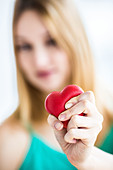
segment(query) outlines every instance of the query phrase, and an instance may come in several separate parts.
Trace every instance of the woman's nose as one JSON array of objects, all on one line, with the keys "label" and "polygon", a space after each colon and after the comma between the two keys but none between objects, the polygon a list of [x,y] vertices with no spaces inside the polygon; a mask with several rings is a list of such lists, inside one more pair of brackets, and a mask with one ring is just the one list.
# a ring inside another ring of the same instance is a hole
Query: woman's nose
[{"label": "woman's nose", "polygon": [[44,68],[45,67],[49,64],[50,60],[49,56],[46,50],[45,49],[41,49],[41,48],[37,50],[35,50],[34,55],[34,64],[40,69]]}]

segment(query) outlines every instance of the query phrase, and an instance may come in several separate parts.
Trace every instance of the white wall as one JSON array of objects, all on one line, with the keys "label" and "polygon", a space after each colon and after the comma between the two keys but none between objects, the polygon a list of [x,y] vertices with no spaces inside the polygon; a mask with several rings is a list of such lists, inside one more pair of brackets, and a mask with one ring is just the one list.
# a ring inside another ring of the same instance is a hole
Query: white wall
[{"label": "white wall", "polygon": [[113,0],[75,0],[81,16],[83,20],[92,49],[95,57],[96,71],[97,74],[100,79],[111,89],[112,89],[113,83]]},{"label": "white wall", "polygon": [[[98,75],[111,89],[113,85],[113,29],[113,0],[75,0],[76,2],[86,29],[95,57],[96,69]],[[12,113],[16,108],[18,104],[18,95],[17,90],[16,73],[15,62],[14,58],[12,40],[12,26],[13,4],[13,0],[0,0],[0,122],[1,122]]]},{"label": "white wall", "polygon": [[13,52],[12,37],[12,23],[13,5],[13,1],[11,0],[0,0],[0,122],[1,122],[10,114],[15,110],[18,104],[17,86],[16,81],[16,72],[14,56]]}]

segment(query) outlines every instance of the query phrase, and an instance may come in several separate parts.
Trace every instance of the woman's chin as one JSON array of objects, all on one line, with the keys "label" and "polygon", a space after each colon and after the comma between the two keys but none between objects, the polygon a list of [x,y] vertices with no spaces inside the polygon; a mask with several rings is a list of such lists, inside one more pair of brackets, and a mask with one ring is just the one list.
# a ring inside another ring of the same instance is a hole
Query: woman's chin
[{"label": "woman's chin", "polygon": [[51,93],[53,91],[59,91],[61,87],[61,86],[57,84],[55,86],[55,83],[52,87],[52,83],[51,85],[42,86],[41,85],[40,90],[47,94]]}]

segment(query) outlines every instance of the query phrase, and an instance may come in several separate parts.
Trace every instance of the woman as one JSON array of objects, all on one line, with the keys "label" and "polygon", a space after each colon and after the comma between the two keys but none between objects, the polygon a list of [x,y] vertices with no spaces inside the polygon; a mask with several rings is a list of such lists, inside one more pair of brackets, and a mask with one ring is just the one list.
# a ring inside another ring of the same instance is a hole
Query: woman
[{"label": "woman", "polygon": [[[36,170],[34,169],[63,169],[67,170],[74,169],[112,169],[112,164],[113,156],[108,153],[113,153],[113,149],[110,148],[110,152],[108,146],[104,147],[100,141],[112,141],[107,138],[105,139],[106,135],[110,135],[109,127],[112,129],[110,122],[111,118],[109,113],[100,102],[97,96],[97,88],[95,85],[93,60],[92,59],[92,55],[85,32],[79,17],[73,1],[65,0],[16,0],[13,22],[13,28],[14,46],[16,59],[19,102],[19,106],[13,115],[7,120],[3,124],[0,129],[0,146],[1,152],[0,159],[0,169],[28,169]],[[58,90],[62,90],[67,84],[78,84],[85,92],[78,97],[71,99],[70,103],[73,102],[73,106],[64,112],[70,120],[66,131],[63,127],[60,117],[57,119],[53,116],[48,116],[44,108],[44,102],[45,98],[51,91]],[[86,117],[76,115],[83,111],[88,115]],[[95,99],[93,93],[96,95],[97,108],[95,104]],[[94,146],[97,146],[106,151],[104,152]],[[53,128],[53,130],[48,124],[49,123]],[[98,138],[96,137],[100,131]],[[79,140],[73,140],[73,138],[77,139]],[[103,130],[102,127],[102,121],[103,123]],[[75,105],[75,101],[78,103]]]}]

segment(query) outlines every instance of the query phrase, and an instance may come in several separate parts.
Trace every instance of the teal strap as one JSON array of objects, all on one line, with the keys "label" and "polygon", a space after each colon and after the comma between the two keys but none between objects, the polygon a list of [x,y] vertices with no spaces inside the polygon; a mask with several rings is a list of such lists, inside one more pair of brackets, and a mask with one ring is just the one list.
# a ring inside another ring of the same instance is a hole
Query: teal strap
[{"label": "teal strap", "polygon": [[26,122],[28,123],[24,123],[24,126],[25,128],[32,137],[34,133],[34,130],[30,122]]}]

